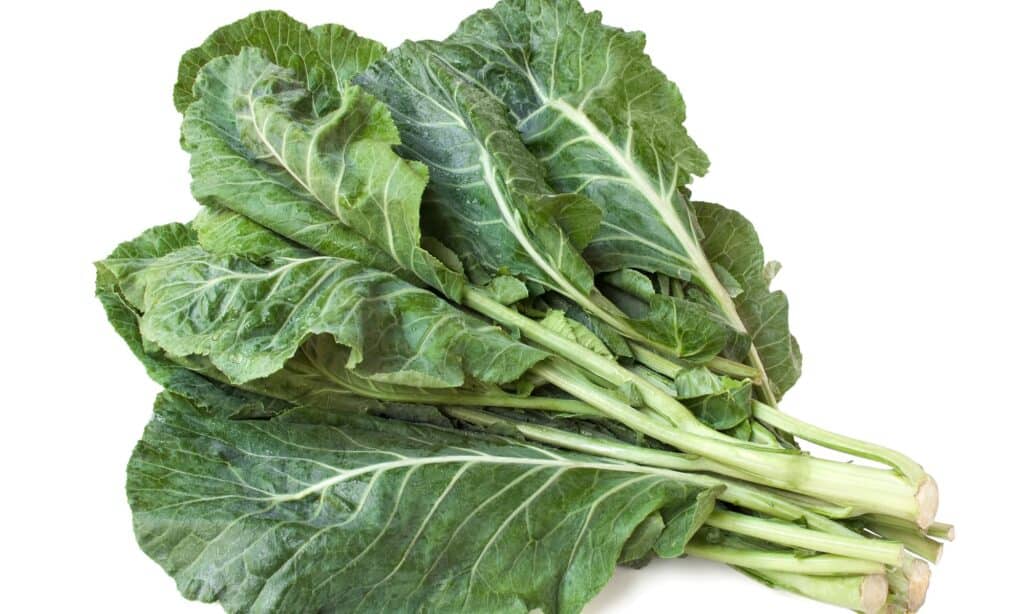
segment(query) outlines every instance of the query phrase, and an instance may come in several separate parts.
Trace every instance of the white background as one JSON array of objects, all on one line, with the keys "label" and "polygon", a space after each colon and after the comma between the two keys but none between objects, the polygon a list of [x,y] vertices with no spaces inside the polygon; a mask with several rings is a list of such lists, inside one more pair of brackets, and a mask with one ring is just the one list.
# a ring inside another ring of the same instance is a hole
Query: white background
[{"label": "white background", "polygon": [[[1008,3],[778,2],[677,2],[588,0],[587,8],[604,10],[607,24],[646,31],[654,62],[681,86],[688,105],[688,128],[712,159],[711,175],[695,184],[695,196],[740,209],[756,223],[769,256],[786,264],[776,283],[792,299],[791,323],[805,351],[805,376],[783,404],[790,412],[842,432],[897,446],[926,465],[942,485],[941,519],[955,522],[960,536],[935,572],[926,612],[1009,611],[1019,606],[1022,376],[1021,294],[1022,166],[1024,159],[1021,18]],[[490,2],[244,2],[22,3],[6,6],[2,30],[2,142],[3,304],[2,551],[4,586],[0,609],[10,612],[77,611],[177,613],[218,611],[180,599],[172,582],[134,543],[123,487],[125,462],[146,421],[156,388],[107,324],[92,294],[92,262],[150,225],[191,218],[197,207],[188,194],[187,156],[177,147],[179,117],[170,103],[178,56],[214,29],[259,8],[281,8],[309,24],[337,22],[393,47],[405,38],[442,38],[465,16]],[[661,561],[642,571],[621,570],[586,612],[819,612],[826,608],[760,587],[725,567],[691,561]]]}]

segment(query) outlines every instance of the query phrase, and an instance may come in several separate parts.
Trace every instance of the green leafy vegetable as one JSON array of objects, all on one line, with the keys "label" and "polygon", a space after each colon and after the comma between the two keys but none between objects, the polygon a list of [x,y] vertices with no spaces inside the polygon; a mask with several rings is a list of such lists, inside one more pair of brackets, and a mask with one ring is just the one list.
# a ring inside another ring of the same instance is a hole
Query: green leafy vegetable
[{"label": "green leafy vegetable", "polygon": [[[768,399],[791,386],[799,372],[798,351],[782,357],[775,340],[784,338],[791,347],[783,295],[753,292],[744,299],[741,313],[732,300],[732,279],[721,280],[700,245],[701,230],[682,190],[693,176],[705,173],[709,161],[684,130],[685,108],[678,90],[644,53],[644,35],[602,25],[600,13],[585,13],[575,0],[505,0],[468,18],[445,43],[432,48],[450,67],[503,102],[529,148],[545,166],[549,182],[560,191],[587,195],[602,211],[600,228],[584,253],[593,268],[601,273],[631,268],[667,275],[692,284],[708,297],[738,331],[755,331],[763,340],[753,346],[751,360],[765,372]],[[765,333],[760,325],[769,318],[774,333]],[[764,361],[782,381],[773,382]],[[760,356],[762,346],[769,346],[770,359]],[[715,220],[705,219],[711,233]]]},{"label": "green leafy vegetable", "polygon": [[601,221],[602,211],[586,197],[572,192],[558,193],[547,184],[544,165],[525,147],[502,101],[447,61],[455,46],[439,43],[405,43],[369,68],[357,81],[388,104],[402,136],[401,153],[425,163],[433,176],[424,200],[430,231],[457,252],[471,275],[480,278],[509,272],[540,288],[557,291],[627,336],[653,344],[670,353],[703,363],[724,349],[728,325],[709,316],[704,307],[675,297],[653,297],[644,311],[629,316],[593,289],[593,272],[579,252],[592,242]]},{"label": "green leafy vegetable", "polygon": [[440,49],[447,61],[504,102],[531,149],[546,166],[551,183],[566,191],[584,193],[602,208],[603,216],[598,237],[588,246],[588,257],[598,271],[610,271],[628,267],[662,272],[676,277],[700,273],[692,224],[678,189],[708,169],[708,159],[689,137],[682,125],[686,113],[678,89],[657,70],[643,52],[644,35],[602,25],[598,13],[585,13],[575,1],[508,0],[468,18]]},{"label": "green leafy vegetable", "polygon": [[208,355],[217,368],[237,384],[276,372],[304,341],[314,334],[327,333],[350,350],[347,366],[362,375],[379,381],[438,387],[462,385],[466,373],[483,382],[504,383],[515,380],[527,368],[545,356],[542,352],[508,339],[495,328],[470,318],[429,292],[410,285],[389,274],[371,271],[358,263],[298,251],[256,264],[241,258],[212,255],[199,248],[183,248],[148,266],[142,274],[142,334],[175,356]]},{"label": "green leafy vegetable", "polygon": [[216,30],[201,46],[185,52],[180,62],[178,80],[174,88],[174,105],[182,113],[197,97],[194,87],[200,71],[209,61],[221,56],[234,55],[248,48],[259,49],[276,64],[294,71],[316,95],[315,110],[333,107],[344,93],[346,82],[381,56],[387,50],[380,43],[361,37],[340,25],[331,24],[309,28],[280,11],[262,11]]},{"label": "green leafy vegetable", "polygon": [[336,108],[320,118],[312,113],[312,92],[290,72],[269,62],[260,50],[246,49],[238,55],[213,59],[200,72],[194,88],[199,99],[187,109],[182,141],[192,154],[193,191],[200,201],[231,209],[313,249],[357,260],[384,270],[405,270],[456,299],[461,295],[461,279],[420,246],[419,201],[428,178],[424,167],[404,160],[391,151],[399,138],[384,106],[354,86],[346,86]]},{"label": "green leafy vegetable", "polygon": [[[905,548],[937,560],[937,537],[952,537],[951,525],[934,525],[938,488],[920,465],[896,451],[802,422],[776,406],[800,374],[800,351],[788,328],[788,300],[769,285],[779,265],[767,262],[752,224],[733,210],[690,200],[689,181],[707,170],[707,159],[682,128],[685,112],[678,90],[644,53],[643,35],[612,28],[571,0],[507,0],[471,16],[446,41],[409,41],[391,51],[338,25],[307,27],[278,12],[260,12],[220,29],[183,57],[174,94],[200,212],[191,223],[155,226],[97,263],[96,293],[116,331],[164,390],[128,469],[128,492],[139,543],[191,599],[219,602],[229,612],[381,611],[578,612],[605,585],[616,563],[640,567],[655,557],[699,556],[734,566],[762,582],[832,604],[868,611],[916,611],[923,602],[929,567],[905,558]],[[798,438],[875,464],[826,460],[795,449]]]},{"label": "green leafy vegetable", "polygon": [[140,546],[172,575],[187,598],[220,602],[228,612],[269,611],[519,611],[578,612],[610,577],[623,545],[652,513],[666,519],[661,530],[644,544],[665,556],[676,556],[712,509],[716,490],[691,484],[671,472],[563,452],[558,453],[505,439],[354,415],[337,416],[329,426],[280,419],[269,421],[212,419],[184,398],[166,394],[157,399],[156,413],[130,461],[127,487]]}]

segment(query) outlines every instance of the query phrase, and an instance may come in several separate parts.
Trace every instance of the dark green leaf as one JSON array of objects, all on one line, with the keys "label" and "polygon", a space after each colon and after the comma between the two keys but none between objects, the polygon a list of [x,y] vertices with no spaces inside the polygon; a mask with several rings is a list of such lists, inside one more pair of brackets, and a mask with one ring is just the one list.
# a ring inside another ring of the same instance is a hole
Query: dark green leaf
[{"label": "dark green leaf", "polygon": [[318,334],[331,334],[337,343],[349,349],[345,366],[362,376],[382,382],[431,387],[461,386],[468,376],[480,381],[502,383],[513,381],[546,354],[510,339],[496,328],[467,315],[429,291],[417,288],[387,273],[367,268],[360,263],[298,251],[254,262],[241,257],[215,255],[193,246],[172,252],[136,274],[134,288],[144,337],[175,357],[208,356],[214,366],[236,384],[267,376],[279,370],[307,339]]},{"label": "dark green leaf", "polygon": [[600,13],[586,13],[575,0],[507,0],[467,18],[439,50],[450,65],[506,104],[527,145],[546,166],[548,179],[557,189],[585,194],[603,210],[600,229],[584,254],[597,272],[633,267],[684,278],[697,269],[691,261],[697,248],[686,205],[678,189],[707,169],[708,160],[683,129],[685,108],[677,87],[653,66],[644,52],[644,35],[602,25]]},{"label": "dark green leaf", "polygon": [[457,301],[461,296],[463,279],[420,246],[419,207],[428,172],[422,165],[404,160],[391,151],[399,136],[385,106],[357,87],[345,86],[336,106],[320,115],[313,114],[311,93],[293,72],[270,63],[257,49],[246,49],[236,56],[220,57],[203,66],[195,85],[197,100],[187,109],[182,130],[184,147],[192,153],[193,193],[201,202],[235,211],[281,235],[321,253],[356,260],[373,267],[420,279]]},{"label": "dark green leaf", "polygon": [[279,412],[290,405],[282,401],[247,392],[205,377],[171,359],[160,348],[143,340],[139,327],[141,314],[123,297],[122,284],[129,286],[135,273],[169,252],[195,244],[195,234],[186,226],[178,223],[151,228],[135,239],[121,244],[103,261],[97,263],[96,295],[105,309],[109,322],[144,366],[152,379],[170,390],[215,408],[225,416],[268,416]]},{"label": "dark green leaf", "polygon": [[455,250],[467,266],[480,266],[493,276],[508,272],[546,287],[585,296],[593,284],[593,274],[577,250],[587,243],[597,227],[601,211],[583,197],[553,192],[544,179],[544,169],[522,143],[504,105],[454,71],[439,57],[439,45],[408,42],[392,51],[355,80],[388,105],[403,137],[400,152],[429,166],[432,180],[424,201],[430,232]]},{"label": "dark green leaf", "polygon": [[332,24],[310,28],[279,11],[261,11],[219,29],[209,36],[203,44],[186,52],[181,59],[174,94],[175,107],[182,113],[195,99],[194,85],[201,68],[211,60],[220,56],[235,55],[247,48],[258,48],[276,64],[293,70],[311,91],[316,92],[317,110],[333,107],[343,94],[345,83],[355,74],[362,71],[385,52],[384,46],[377,42],[360,37],[344,27]]},{"label": "dark green leaf", "polygon": [[536,609],[561,613],[578,612],[609,579],[625,543],[645,519],[660,511],[670,518],[654,547],[674,555],[713,509],[716,492],[690,485],[667,472],[529,446],[510,440],[351,414],[339,414],[330,426],[286,421],[217,420],[179,397],[165,394],[158,398],[156,414],[129,463],[128,492],[141,548],[175,578],[182,593],[191,600],[218,601],[229,612],[524,612]]},{"label": "dark green leaf", "polygon": [[788,300],[781,291],[771,291],[768,283],[778,268],[777,262],[766,266],[761,245],[753,225],[737,212],[713,203],[694,202],[694,207],[704,236],[702,243],[704,250],[711,262],[727,270],[743,290],[735,299],[737,309],[751,335],[772,384],[780,397],[796,382],[800,374],[802,356],[796,340],[789,331],[788,318]]}]

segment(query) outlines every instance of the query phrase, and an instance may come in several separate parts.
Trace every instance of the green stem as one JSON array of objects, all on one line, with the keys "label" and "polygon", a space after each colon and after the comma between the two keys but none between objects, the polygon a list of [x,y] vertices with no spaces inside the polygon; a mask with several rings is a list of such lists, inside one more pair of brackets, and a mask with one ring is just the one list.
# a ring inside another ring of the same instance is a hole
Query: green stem
[{"label": "green stem", "polygon": [[[785,520],[806,522],[807,526],[827,533],[859,537],[857,533],[840,524],[793,503],[774,493],[740,481],[719,477],[721,475],[741,475],[730,468],[703,458],[634,445],[608,438],[589,436],[513,419],[470,408],[447,408],[446,412],[462,421],[486,427],[499,425],[513,429],[527,439],[557,447],[637,464],[689,473],[690,478],[708,486],[726,485],[726,489],[719,499],[733,505]],[[714,472],[719,475],[705,476],[695,472]]]},{"label": "green stem", "polygon": [[773,552],[761,550],[744,550],[708,543],[698,538],[691,541],[686,545],[686,554],[735,566],[755,569],[786,572],[810,575],[856,575],[881,574],[885,572],[885,566],[880,563],[833,555],[823,555],[806,557],[787,552]]},{"label": "green stem", "polygon": [[896,527],[890,524],[873,522],[869,519],[864,523],[867,529],[885,539],[902,542],[909,551],[933,563],[938,563],[941,558],[943,547],[941,543],[930,538],[918,529],[912,529]]},{"label": "green stem", "polygon": [[[919,529],[916,525],[896,518],[871,514],[864,517],[866,520],[875,525],[885,525],[909,531],[915,531]],[[955,527],[951,524],[938,522],[934,522],[929,526],[925,532],[928,536],[950,542],[954,540],[955,536]]]},{"label": "green stem", "polygon": [[820,552],[877,562],[889,565],[900,565],[904,559],[904,551],[901,543],[880,540],[862,539],[857,537],[825,534],[815,530],[803,528],[793,524],[753,517],[722,510],[715,510],[706,521],[705,525],[738,534],[756,538],[795,548],[804,548]]},{"label": "green stem", "polygon": [[[692,368],[664,355],[660,354],[637,343],[630,343],[630,348],[638,362],[667,377],[674,378],[679,372]],[[718,356],[711,358],[705,366],[718,373],[743,379],[750,379],[756,383],[759,381],[759,372],[750,366]]]},{"label": "green stem", "polygon": [[560,335],[545,328],[535,321],[493,300],[485,293],[469,286],[462,299],[465,305],[505,326],[519,331],[527,338],[548,350],[593,373],[615,386],[622,386],[630,383],[634,384],[647,405],[664,416],[682,430],[707,437],[729,440],[730,438],[704,425],[674,398],[643,378],[638,377],[617,363],[599,355]]},{"label": "green stem", "polygon": [[852,506],[838,505],[821,499],[783,490],[776,490],[777,496],[830,519],[844,519],[862,515],[863,511]]},{"label": "green stem", "polygon": [[[922,508],[917,501],[915,488],[890,471],[813,458],[790,451],[758,447],[731,440],[724,441],[670,428],[600,390],[575,373],[569,364],[554,359],[534,367],[534,371],[551,383],[632,429],[677,448],[740,470],[746,480],[797,492],[835,502],[862,507],[868,511],[887,514],[926,524],[931,522],[935,510]],[[930,518],[921,516],[931,512]]]},{"label": "green stem", "polygon": [[754,417],[765,423],[790,433],[795,436],[825,447],[891,466],[905,475],[917,485],[922,483],[929,478],[921,466],[908,457],[894,450],[853,438],[834,433],[802,421],[762,403],[756,402],[753,405]]},{"label": "green stem", "polygon": [[437,405],[485,406],[518,409],[540,410],[581,416],[600,417],[604,415],[589,405],[578,400],[539,396],[521,396],[509,394],[484,394],[464,392],[446,393],[425,391],[421,394],[397,394],[390,390],[387,394],[379,394],[370,389],[364,390],[353,390],[357,395],[385,401]]},{"label": "green stem", "polygon": [[905,518],[926,527],[934,519],[935,505],[919,502],[919,491],[890,472],[805,457],[789,452],[743,444],[704,425],[673,398],[649,382],[636,376],[620,365],[584,348],[504,306],[478,290],[468,288],[463,298],[467,306],[503,324],[520,330],[524,336],[614,385],[634,384],[648,407],[670,420],[678,428],[670,429],[621,402],[569,371],[542,363],[534,368],[534,372],[605,414],[638,431],[684,451],[693,452],[749,473],[748,480],[781,487],[835,502],[864,508],[869,511]]},{"label": "green stem", "polygon": [[951,542],[955,540],[955,530],[954,525],[945,523],[935,522],[928,527],[927,532],[929,536]]},{"label": "green stem", "polygon": [[785,572],[739,568],[740,571],[772,587],[792,592],[817,601],[860,612],[875,614],[884,607],[888,586],[884,575],[879,574],[829,577],[825,576],[812,576]]}]

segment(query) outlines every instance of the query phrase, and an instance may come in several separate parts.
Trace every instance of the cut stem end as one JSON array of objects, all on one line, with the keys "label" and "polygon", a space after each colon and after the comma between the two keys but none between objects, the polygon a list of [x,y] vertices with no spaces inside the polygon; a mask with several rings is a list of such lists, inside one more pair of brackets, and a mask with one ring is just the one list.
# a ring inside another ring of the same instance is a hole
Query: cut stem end
[{"label": "cut stem end", "polygon": [[908,609],[912,612],[918,611],[924,604],[930,583],[931,575],[931,570],[927,564],[919,560],[914,560],[907,571],[908,584]]},{"label": "cut stem end", "polygon": [[925,531],[934,521],[937,512],[939,501],[939,493],[937,484],[931,476],[927,476],[919,488],[915,496],[918,504],[918,515],[917,520],[918,526]]},{"label": "cut stem end", "polygon": [[888,584],[884,575],[878,574],[865,576],[861,584],[860,590],[861,602],[861,610],[867,614],[874,614],[881,611],[885,604],[888,592]]}]

